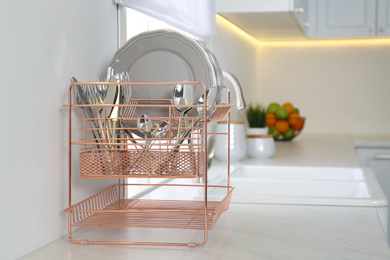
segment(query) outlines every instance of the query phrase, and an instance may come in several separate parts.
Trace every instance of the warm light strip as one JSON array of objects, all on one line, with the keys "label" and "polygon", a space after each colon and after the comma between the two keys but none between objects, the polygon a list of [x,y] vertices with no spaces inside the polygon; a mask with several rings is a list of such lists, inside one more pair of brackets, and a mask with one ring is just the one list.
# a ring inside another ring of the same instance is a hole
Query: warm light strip
[{"label": "warm light strip", "polygon": [[241,37],[260,46],[287,46],[285,47],[292,46],[328,46],[352,46],[375,45],[390,45],[390,38],[366,39],[313,39],[298,41],[262,41],[258,39],[251,35],[222,16],[218,14],[216,16],[217,23],[221,24],[235,33]]},{"label": "warm light strip", "polygon": [[258,39],[249,34],[245,31],[234,24],[222,16],[218,14],[216,16],[216,21],[227,29],[231,30],[232,31],[240,37],[245,39],[250,42],[254,44],[258,44],[260,43]]}]

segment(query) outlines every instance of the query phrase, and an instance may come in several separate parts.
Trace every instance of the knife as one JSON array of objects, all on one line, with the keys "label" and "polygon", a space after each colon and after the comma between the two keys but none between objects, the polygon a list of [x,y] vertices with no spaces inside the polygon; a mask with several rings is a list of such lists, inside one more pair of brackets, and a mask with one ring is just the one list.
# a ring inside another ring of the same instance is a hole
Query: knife
[{"label": "knife", "polygon": [[[81,100],[81,104],[78,102],[80,105],[88,105],[90,104],[83,90],[79,84],[75,85],[79,99],[80,102]],[[92,111],[91,107],[85,106],[86,107],[82,107],[87,117],[91,119],[95,118]],[[98,132],[94,132],[97,130],[92,130],[92,132],[94,136],[96,142],[99,143],[98,137],[99,139],[100,137],[100,136]],[[92,128],[98,129],[97,125],[96,124],[93,120],[89,120],[92,126]],[[71,79],[71,83],[78,83],[78,82],[75,77],[72,77]]]}]

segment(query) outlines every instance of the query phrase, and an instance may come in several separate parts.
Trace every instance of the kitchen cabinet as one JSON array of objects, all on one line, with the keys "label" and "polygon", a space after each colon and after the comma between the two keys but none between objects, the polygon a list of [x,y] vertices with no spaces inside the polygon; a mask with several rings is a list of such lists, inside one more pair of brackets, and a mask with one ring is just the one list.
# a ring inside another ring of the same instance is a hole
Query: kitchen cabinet
[{"label": "kitchen cabinet", "polygon": [[317,28],[317,37],[342,37],[365,36],[374,36],[376,32],[376,0],[328,0],[326,1],[318,1]]},{"label": "kitchen cabinet", "polygon": [[269,40],[304,40],[306,37],[296,20],[296,18],[291,14],[294,1],[288,0],[275,0],[269,1],[247,0],[216,0],[216,12],[223,17],[244,30],[251,35],[260,40],[268,39]]},{"label": "kitchen cabinet", "polygon": [[293,0],[289,1],[285,0],[269,1],[245,0],[241,1],[231,0],[216,0],[216,11],[221,15],[259,40],[306,40],[309,38],[326,38],[371,37],[390,36],[390,0]]},{"label": "kitchen cabinet", "polygon": [[383,36],[390,35],[390,1],[388,0],[378,0],[378,5],[377,16],[378,14],[377,21],[378,24],[377,29],[377,35],[379,36]]},{"label": "kitchen cabinet", "polygon": [[323,0],[319,1],[307,0],[298,0],[294,2],[294,16],[299,23],[302,29],[308,37],[326,38],[341,37],[367,37],[386,36],[390,35],[390,0]]},{"label": "kitchen cabinet", "polygon": [[316,33],[316,5],[315,1],[303,0],[296,0],[293,2],[294,6],[292,14],[298,23],[301,29],[305,34],[308,37],[315,37]]},{"label": "kitchen cabinet", "polygon": [[[383,191],[388,199],[390,198],[390,147],[358,147],[356,150],[359,159],[363,167],[371,168],[374,171]],[[389,215],[390,217],[390,209],[388,212],[388,219],[390,220]],[[390,228],[388,225],[388,234],[390,234]],[[388,236],[388,242],[390,245],[390,236]]]}]

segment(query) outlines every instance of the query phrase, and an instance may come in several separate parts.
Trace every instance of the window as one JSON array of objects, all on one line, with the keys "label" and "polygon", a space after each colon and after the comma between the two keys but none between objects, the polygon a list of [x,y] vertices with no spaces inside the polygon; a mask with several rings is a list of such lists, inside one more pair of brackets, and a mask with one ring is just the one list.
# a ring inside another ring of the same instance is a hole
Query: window
[{"label": "window", "polygon": [[176,28],[164,22],[149,16],[137,11],[130,8],[125,8],[126,12],[126,32],[127,40],[140,33],[147,31],[162,29],[171,29],[182,33],[195,39],[195,37]]},{"label": "window", "polygon": [[[197,39],[205,42],[210,41],[215,34],[216,30],[215,11],[215,0],[147,0],[149,1],[141,0],[115,0],[118,4],[138,11],[165,22],[179,29],[192,35]],[[150,21],[149,23],[151,27],[148,29],[157,29],[154,25],[156,21]],[[158,23],[156,27],[161,28],[161,23]],[[131,14],[129,14],[129,22],[131,19]],[[131,22],[130,27],[135,26]],[[167,28],[166,23],[163,28]]]}]

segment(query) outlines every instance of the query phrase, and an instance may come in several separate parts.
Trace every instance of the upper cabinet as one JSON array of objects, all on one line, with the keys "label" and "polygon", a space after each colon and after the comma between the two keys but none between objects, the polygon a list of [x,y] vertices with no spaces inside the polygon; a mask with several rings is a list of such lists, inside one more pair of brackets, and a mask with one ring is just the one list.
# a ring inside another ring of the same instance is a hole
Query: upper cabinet
[{"label": "upper cabinet", "polygon": [[293,7],[291,12],[293,16],[299,25],[301,30],[304,32],[305,36],[310,37],[315,37],[317,34],[317,21],[316,17],[317,9],[317,0],[297,0],[293,1]]},{"label": "upper cabinet", "polygon": [[330,38],[365,37],[390,36],[390,0],[274,0],[270,1],[266,0],[216,0],[216,8],[218,13],[255,37],[261,40],[300,40],[310,38]]},{"label": "upper cabinet", "polygon": [[294,15],[302,28],[308,37],[328,38],[333,37],[366,37],[385,36],[390,35],[389,24],[390,26],[389,17],[390,10],[389,0],[299,0],[294,2]]},{"label": "upper cabinet", "polygon": [[388,0],[378,0],[377,5],[377,24],[378,22],[377,31],[377,35],[380,36],[386,36],[390,35],[390,1]]},{"label": "upper cabinet", "polygon": [[216,12],[251,35],[260,40],[302,40],[306,38],[306,36],[297,23],[295,17],[291,15],[292,9],[292,0],[216,0]]}]

